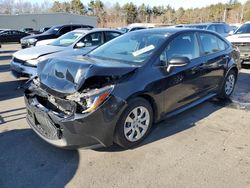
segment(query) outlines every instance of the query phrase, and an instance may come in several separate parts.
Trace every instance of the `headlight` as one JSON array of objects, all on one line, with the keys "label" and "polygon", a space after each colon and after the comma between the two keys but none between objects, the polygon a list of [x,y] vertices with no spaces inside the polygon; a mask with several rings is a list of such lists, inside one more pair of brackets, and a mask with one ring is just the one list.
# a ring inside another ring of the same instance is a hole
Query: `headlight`
[{"label": "headlight", "polygon": [[27,40],[25,39],[21,39],[20,42],[23,43],[27,43]]},{"label": "headlight", "polygon": [[33,38],[29,39],[27,39],[28,43],[32,45],[34,45],[37,41],[37,39]]},{"label": "headlight", "polygon": [[107,86],[103,88],[99,89],[95,89],[90,91],[86,93],[80,93],[82,94],[77,93],[69,96],[65,99],[77,101],[76,102],[84,107],[82,113],[89,113],[95,111],[110,95],[114,87],[112,84],[111,86]]},{"label": "headlight", "polygon": [[34,66],[38,66],[36,65],[40,62],[39,61],[38,59],[30,59],[32,60],[27,60],[27,65],[30,66],[28,65]]}]

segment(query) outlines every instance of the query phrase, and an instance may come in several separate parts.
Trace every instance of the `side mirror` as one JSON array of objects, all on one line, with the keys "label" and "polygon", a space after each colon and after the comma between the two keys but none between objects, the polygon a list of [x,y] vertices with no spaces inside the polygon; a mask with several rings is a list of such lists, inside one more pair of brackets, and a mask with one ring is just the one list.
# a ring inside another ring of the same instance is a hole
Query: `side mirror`
[{"label": "side mirror", "polygon": [[234,34],[234,31],[233,30],[229,32],[228,35],[230,36]]},{"label": "side mirror", "polygon": [[80,48],[85,47],[85,43],[81,42],[79,42],[76,44],[76,48]]},{"label": "side mirror", "polygon": [[181,67],[185,66],[190,63],[190,62],[189,58],[185,57],[174,57],[170,59],[168,63],[167,71],[169,72],[170,71],[172,67]]}]

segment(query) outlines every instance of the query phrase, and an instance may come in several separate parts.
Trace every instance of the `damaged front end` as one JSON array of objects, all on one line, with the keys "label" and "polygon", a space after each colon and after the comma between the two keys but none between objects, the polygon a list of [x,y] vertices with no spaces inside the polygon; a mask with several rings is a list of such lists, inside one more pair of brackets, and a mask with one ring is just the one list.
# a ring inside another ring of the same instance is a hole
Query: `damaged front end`
[{"label": "damaged front end", "polygon": [[[49,68],[48,64],[42,65],[43,72],[40,68],[38,76],[32,80],[25,91],[25,100],[27,108],[27,120],[36,133],[49,143],[61,147],[83,147],[108,146],[113,143],[113,133],[119,116],[126,104],[124,100],[117,97],[112,94],[116,84],[125,76],[135,69],[128,70],[123,69],[123,74],[114,74],[108,73],[107,68],[105,74],[96,74],[100,68],[92,65],[78,64],[79,66],[74,65],[69,68],[65,68],[57,62],[52,61]],[[120,72],[116,68],[116,73]]]}]

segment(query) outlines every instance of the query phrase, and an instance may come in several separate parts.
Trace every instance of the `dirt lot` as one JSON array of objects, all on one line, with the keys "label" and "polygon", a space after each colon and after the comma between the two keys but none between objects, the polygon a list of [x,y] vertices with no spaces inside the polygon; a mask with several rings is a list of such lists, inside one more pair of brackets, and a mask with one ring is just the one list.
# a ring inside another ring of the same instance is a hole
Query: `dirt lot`
[{"label": "dirt lot", "polygon": [[19,45],[3,45],[0,51],[0,187],[37,187],[98,187],[127,187],[193,187],[214,187],[241,188],[250,187],[250,78],[250,69],[242,69],[239,78],[238,84],[231,102],[222,103],[215,100],[211,100],[168,120],[156,125],[148,139],[137,148],[129,150],[120,150],[116,145],[106,149],[92,150],[83,150],[73,151],[58,149],[41,140],[29,127],[25,119],[26,112],[23,100],[22,90],[16,88],[25,80],[17,80],[12,77],[9,71],[9,63],[13,52],[18,49]]}]

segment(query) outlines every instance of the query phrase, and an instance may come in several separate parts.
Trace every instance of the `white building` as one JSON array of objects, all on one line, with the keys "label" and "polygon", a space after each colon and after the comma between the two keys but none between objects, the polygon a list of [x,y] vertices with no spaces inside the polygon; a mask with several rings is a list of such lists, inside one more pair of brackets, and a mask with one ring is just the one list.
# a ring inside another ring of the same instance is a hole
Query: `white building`
[{"label": "white building", "polygon": [[90,25],[96,27],[97,23],[97,18],[94,16],[86,16],[74,14],[66,13],[50,13],[46,14],[31,14],[11,15],[0,15],[0,28],[5,29],[17,29],[19,30],[23,28],[32,28],[36,30],[38,30],[41,28],[46,27],[50,27],[55,25],[66,24],[83,24]]}]

